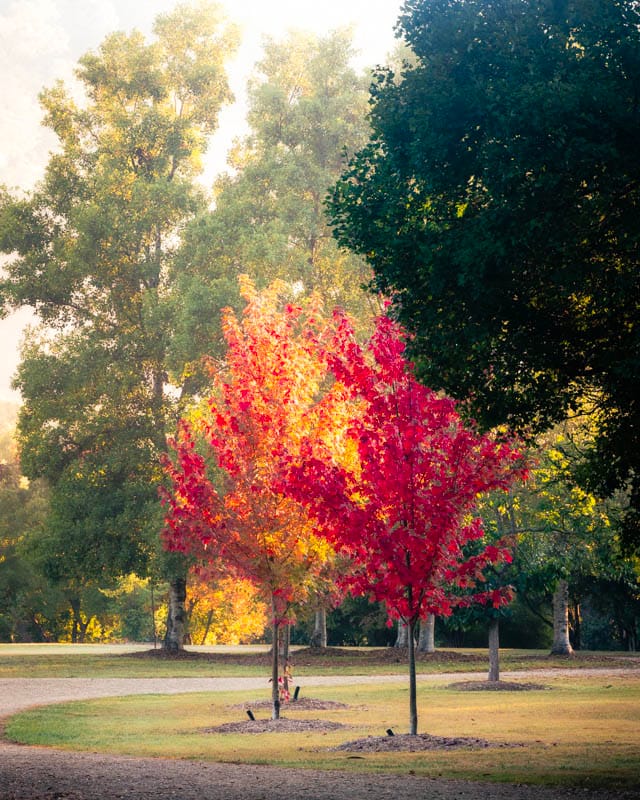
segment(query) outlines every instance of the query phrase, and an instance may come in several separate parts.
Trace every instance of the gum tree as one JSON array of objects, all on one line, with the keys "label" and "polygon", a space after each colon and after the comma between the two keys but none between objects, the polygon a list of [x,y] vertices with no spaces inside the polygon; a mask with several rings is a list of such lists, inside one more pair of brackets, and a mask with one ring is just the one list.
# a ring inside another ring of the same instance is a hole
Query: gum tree
[{"label": "gum tree", "polygon": [[[58,148],[50,156],[44,179],[29,197],[0,193],[0,249],[10,255],[0,287],[4,309],[32,306],[42,323],[24,349],[16,383],[24,400],[18,424],[23,468],[28,477],[46,477],[52,487],[52,503],[61,510],[50,522],[51,535],[61,536],[59,552],[90,551],[92,576],[145,570],[159,533],[155,494],[160,475],[159,457],[166,449],[166,435],[175,427],[176,401],[183,378],[179,367],[169,376],[167,356],[174,329],[175,308],[173,255],[184,225],[206,202],[195,183],[209,136],[215,129],[220,106],[231,99],[223,64],[236,47],[236,31],[225,23],[217,4],[204,1],[157,18],[151,43],[138,32],[110,34],[96,51],[81,57],[76,73],[83,96],[77,100],[60,82],[40,94],[46,125],[58,136]],[[172,578],[172,597],[181,598],[185,571],[181,565]],[[182,647],[181,629],[170,621],[170,649]]]}]

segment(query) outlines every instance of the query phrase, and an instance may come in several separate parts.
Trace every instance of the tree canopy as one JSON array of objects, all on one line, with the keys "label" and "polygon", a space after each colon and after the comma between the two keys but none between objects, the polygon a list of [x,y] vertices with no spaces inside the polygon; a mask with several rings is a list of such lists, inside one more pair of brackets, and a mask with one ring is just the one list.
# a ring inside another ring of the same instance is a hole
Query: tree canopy
[{"label": "tree canopy", "polygon": [[353,160],[334,190],[331,206],[338,241],[366,257],[375,272],[374,289],[393,293],[398,314],[415,335],[412,346],[425,382],[467,401],[474,416],[487,428],[504,421],[521,430],[540,431],[566,416],[588,397],[600,424],[585,474],[590,487],[605,495],[627,490],[630,502],[624,525],[627,538],[640,541],[639,411],[637,393],[640,371],[638,320],[640,232],[640,168],[636,152],[640,134],[640,12],[632,0],[495,0],[407,0],[397,27],[416,55],[398,74],[380,69],[372,89],[372,138]]},{"label": "tree canopy", "polygon": [[[181,419],[177,437],[172,442],[175,463],[165,460],[171,490],[163,493],[168,510],[164,542],[169,550],[193,553],[208,575],[228,574],[254,582],[269,605],[273,632],[272,693],[274,720],[279,717],[278,629],[291,618],[293,604],[306,599],[323,579],[323,567],[333,554],[328,544],[316,535],[313,522],[305,506],[282,491],[283,463],[290,454],[298,455],[302,434],[316,426],[318,398],[322,395],[328,369],[321,342],[326,322],[317,306],[311,304],[306,308],[285,301],[292,289],[278,281],[260,294],[247,279],[242,281],[242,294],[247,302],[241,321],[229,308],[223,312],[225,340],[227,344],[225,364],[213,370],[208,412],[198,417],[195,424]],[[342,427],[336,405],[330,423],[324,429],[330,439]]]},{"label": "tree canopy", "polygon": [[174,426],[177,391],[169,392],[167,354],[173,331],[172,259],[181,228],[206,203],[194,180],[201,169],[200,156],[216,126],[219,107],[231,99],[223,64],[236,47],[236,30],[226,24],[217,4],[203,1],[157,18],[151,43],[138,32],[110,34],[96,51],[81,57],[76,74],[84,94],[77,99],[59,83],[41,93],[46,125],[55,132],[60,146],[50,157],[42,183],[27,198],[0,192],[0,250],[10,255],[0,287],[3,310],[32,305],[43,324],[29,336],[16,382],[24,401],[18,421],[22,468],[29,477],[46,477],[52,487],[52,510],[47,524],[65,569],[70,570],[74,552],[86,577],[145,569],[157,516],[158,455],[166,449],[166,433]]},{"label": "tree canopy", "polygon": [[[262,288],[278,278],[299,286],[302,291],[319,293],[328,308],[340,304],[359,317],[372,316],[363,286],[370,278],[370,271],[364,260],[338,247],[332,235],[324,207],[325,198],[346,165],[348,156],[365,144],[370,130],[367,121],[368,73],[357,74],[350,63],[354,53],[349,30],[337,30],[323,37],[296,31],[282,40],[266,39],[263,59],[257,63],[248,85],[248,135],[236,140],[228,156],[229,171],[218,178],[214,186],[215,208],[202,214],[187,230],[180,258],[187,267],[180,278],[185,316],[179,340],[189,351],[209,327],[219,328],[219,309],[237,296],[237,274],[247,274]],[[207,343],[203,352],[212,352]],[[216,309],[215,301],[224,294]]]},{"label": "tree canopy", "polygon": [[490,491],[507,488],[526,473],[524,458],[514,443],[488,434],[481,437],[462,421],[451,398],[437,394],[416,381],[411,364],[405,358],[404,332],[387,317],[381,317],[365,351],[357,342],[348,319],[342,319],[328,357],[338,386],[363,405],[349,422],[346,439],[351,442],[358,456],[348,465],[339,464],[313,437],[304,441],[299,460],[292,459],[288,490],[311,509],[320,522],[321,530],[347,559],[342,580],[355,595],[366,594],[385,603],[390,619],[399,619],[408,626],[410,682],[411,734],[417,734],[416,682],[413,634],[415,623],[431,614],[450,615],[454,607],[489,602],[497,608],[511,596],[502,586],[484,586],[484,570],[511,558],[503,541],[485,542],[482,520],[476,511],[479,496]]}]

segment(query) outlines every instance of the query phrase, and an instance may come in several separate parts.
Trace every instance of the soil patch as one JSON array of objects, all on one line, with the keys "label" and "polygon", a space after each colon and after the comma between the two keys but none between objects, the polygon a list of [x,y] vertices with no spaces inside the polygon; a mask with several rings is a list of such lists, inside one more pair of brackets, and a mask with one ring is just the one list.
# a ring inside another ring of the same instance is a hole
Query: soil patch
[{"label": "soil patch", "polygon": [[389,735],[381,737],[367,737],[342,744],[332,749],[337,751],[358,752],[385,752],[398,751],[411,752],[446,749],[479,749],[513,747],[524,747],[524,744],[502,743],[495,743],[480,738],[470,737],[446,737],[423,734],[412,735],[407,734]]},{"label": "soil patch", "polygon": [[[352,707],[341,702],[305,697],[297,700],[288,702],[283,704],[287,711],[331,710],[344,710]],[[246,702],[230,706],[231,708],[244,710],[251,709],[251,710],[260,709],[271,708],[272,704],[272,700],[258,700],[253,702]]]},{"label": "soil patch", "polygon": [[231,733],[240,734],[285,733],[330,731],[348,728],[348,726],[335,722],[323,720],[297,720],[283,717],[277,720],[265,719],[245,720],[247,721],[226,723],[219,726],[203,729],[203,733],[210,733],[227,734]]},{"label": "soil patch", "polygon": [[551,690],[551,687],[542,684],[532,683],[523,683],[503,681],[466,681],[449,684],[446,688],[463,691],[528,691]]},{"label": "soil patch", "polygon": [[[393,647],[356,649],[336,647],[318,648],[308,647],[292,651],[289,660],[293,667],[327,667],[339,669],[344,666],[355,667],[368,665],[405,664],[409,661],[407,650]],[[524,653],[509,657],[507,669],[530,669],[532,664],[537,668],[583,668],[602,667],[636,669],[640,668],[640,657],[615,654],[577,652],[571,655],[557,656]],[[171,653],[158,648],[132,653],[124,653],[116,657],[131,659],[182,660],[241,665],[256,665],[267,668],[271,668],[271,656],[269,652],[227,653],[196,652],[187,650]],[[487,662],[487,654],[481,651],[477,653],[465,653],[452,649],[438,649],[433,653],[416,653],[417,664],[426,668],[462,665],[472,671],[478,668],[485,669]]]},{"label": "soil patch", "polygon": [[[340,666],[379,665],[408,662],[408,650],[391,647],[363,649],[357,650],[337,647],[317,648],[310,647],[293,651],[290,655],[289,660],[293,667],[302,666],[318,667],[323,666],[340,668]],[[163,660],[197,660],[213,663],[224,663],[242,665],[257,665],[270,667],[272,658],[270,652],[234,653],[217,653],[186,651],[168,652],[160,648],[121,654],[119,658]],[[451,664],[480,665],[485,666],[487,658],[483,653],[474,654],[462,653],[449,650],[439,650],[434,653],[416,653],[416,661],[420,664],[446,665]]]}]

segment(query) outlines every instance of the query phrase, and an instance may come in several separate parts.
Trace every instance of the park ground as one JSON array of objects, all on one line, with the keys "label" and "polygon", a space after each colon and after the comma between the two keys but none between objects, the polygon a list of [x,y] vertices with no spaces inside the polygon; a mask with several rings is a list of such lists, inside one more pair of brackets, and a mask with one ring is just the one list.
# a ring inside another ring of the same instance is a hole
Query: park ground
[{"label": "park ground", "polygon": [[[346,769],[298,769],[259,763],[260,737],[250,737],[256,756],[245,763],[217,763],[192,757],[150,758],[69,749],[68,741],[57,747],[28,746],[8,741],[5,735],[0,745],[0,800],[92,800],[96,799],[177,797],[187,800],[282,797],[354,800],[428,798],[432,800],[473,800],[490,797],[499,800],[546,800],[581,797],[591,800],[626,800],[640,797],[640,783],[599,780],[595,787],[571,785],[545,786],[495,782],[442,779],[412,768],[406,754],[399,756],[393,774],[378,774],[360,753],[351,753]],[[141,650],[137,656],[121,658],[113,650],[79,649],[70,658],[70,648],[0,648],[0,715],[10,731],[9,717],[22,709],[75,700],[142,694],[155,702],[168,695],[178,704],[188,697],[254,697],[265,689],[260,669],[265,653],[219,649],[172,663]],[[569,661],[549,660],[542,654],[513,654],[505,659],[510,668],[503,673],[504,682],[545,684],[593,681],[599,686],[613,688],[618,682],[635,687],[631,707],[625,713],[640,722],[640,658],[630,655],[585,655]],[[379,652],[377,667],[371,663],[372,653],[299,653],[303,695],[345,698],[375,684],[390,689],[404,678],[395,668],[397,655],[390,651]],[[482,653],[445,654],[422,665],[421,685],[483,681]],[[55,706],[66,713],[70,728],[75,706]],[[207,677],[204,668],[227,673],[217,677]],[[238,662],[235,676],[229,662]],[[324,675],[312,675],[314,665]],[[309,735],[302,734],[299,750]],[[94,664],[107,656],[98,670]],[[109,662],[117,674],[109,674]],[[593,742],[594,754],[601,743]],[[268,733],[272,741],[280,734]]]}]

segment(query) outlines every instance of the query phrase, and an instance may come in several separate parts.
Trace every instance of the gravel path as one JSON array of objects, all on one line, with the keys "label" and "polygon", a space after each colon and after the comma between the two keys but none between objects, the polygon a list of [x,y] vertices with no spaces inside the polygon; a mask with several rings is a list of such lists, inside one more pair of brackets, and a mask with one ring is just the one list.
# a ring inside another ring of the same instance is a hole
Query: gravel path
[{"label": "gravel path", "polygon": [[[342,772],[298,770],[246,765],[220,764],[164,759],[137,759],[16,745],[0,740],[0,800],[118,800],[122,798],[200,800],[264,800],[283,797],[289,800],[414,800],[570,800],[640,800],[640,790],[623,792],[546,789],[522,786],[443,781],[413,776],[348,775]],[[265,689],[263,678],[153,679],[71,679],[0,679],[0,719],[27,707],[76,699],[151,693],[171,694],[187,692]],[[299,682],[303,687],[356,683],[359,679],[352,676],[329,677],[301,678]],[[483,679],[486,673],[457,673],[446,675],[420,676],[421,681],[454,681]],[[573,674],[572,670],[526,672],[526,678],[543,679],[547,675]],[[361,677],[360,682],[397,682],[398,676]],[[622,673],[617,670],[578,670],[579,674],[613,675]],[[525,677],[525,672],[502,674],[505,680]]]}]

